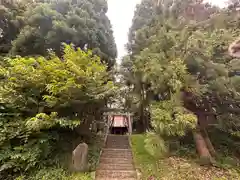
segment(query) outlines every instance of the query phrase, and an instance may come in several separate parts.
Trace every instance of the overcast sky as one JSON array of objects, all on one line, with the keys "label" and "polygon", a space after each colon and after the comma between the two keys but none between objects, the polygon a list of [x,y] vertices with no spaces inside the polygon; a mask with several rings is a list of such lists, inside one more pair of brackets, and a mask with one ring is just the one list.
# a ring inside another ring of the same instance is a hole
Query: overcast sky
[{"label": "overcast sky", "polygon": [[[140,4],[141,0],[108,0],[108,16],[110,20],[113,27],[114,35],[117,46],[118,52],[118,63],[122,56],[126,55],[125,45],[128,41],[128,32],[130,27],[131,27],[132,20],[134,13],[135,7],[139,2]],[[217,5],[223,6],[226,0],[207,0],[210,2],[214,4],[219,4]]]}]

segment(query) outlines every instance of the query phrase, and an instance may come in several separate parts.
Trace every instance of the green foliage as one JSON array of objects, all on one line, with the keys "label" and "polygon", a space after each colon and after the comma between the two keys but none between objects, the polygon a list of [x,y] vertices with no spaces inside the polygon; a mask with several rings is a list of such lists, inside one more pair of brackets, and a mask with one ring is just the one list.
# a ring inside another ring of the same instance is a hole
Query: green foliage
[{"label": "green foliage", "polygon": [[[7,103],[12,103],[17,106],[21,106],[20,110],[34,115],[43,112],[45,108],[49,107],[50,108],[57,109],[61,107],[74,105],[73,103],[81,105],[88,102],[85,100],[91,100],[91,101],[103,99],[106,95],[110,93],[113,88],[112,82],[105,83],[107,80],[106,66],[100,62],[99,58],[95,56],[92,56],[91,52],[86,53],[80,50],[74,51],[72,47],[66,45],[64,59],[63,61],[54,55],[49,59],[41,57],[35,58],[24,58],[20,57],[13,59],[9,59],[9,66],[1,68],[1,72],[6,75],[1,88],[1,92],[2,102]],[[30,89],[27,92],[26,89]]]},{"label": "green foliage", "polygon": [[111,96],[115,88],[112,82],[108,80],[107,66],[101,62],[99,57],[93,55],[91,51],[85,52],[79,49],[75,50],[72,46],[66,45],[64,51],[65,53],[61,59],[52,53],[48,58],[40,57],[35,58],[31,57],[26,58],[22,57],[11,58],[7,58],[6,65],[2,65],[0,70],[2,78],[0,92],[0,100],[4,110],[8,112],[13,111],[13,115],[5,113],[1,114],[0,129],[1,137],[0,141],[1,151],[0,162],[1,160],[0,174],[4,177],[12,173],[27,172],[33,168],[38,168],[42,166],[50,156],[54,153],[56,144],[61,136],[61,131],[65,131],[70,132],[78,127],[81,122],[92,124],[91,120],[88,116],[93,116],[92,112],[86,111],[86,107],[90,109],[101,106],[107,97]]},{"label": "green foliage", "polygon": [[[141,169],[141,172],[144,173],[143,179],[146,179],[147,179],[148,176],[152,175],[153,171],[154,171],[153,169],[157,170],[155,166],[154,167],[155,160],[154,156],[148,153],[147,149],[145,148],[145,144],[146,136],[142,134],[137,134],[139,135],[132,135],[130,141],[131,139],[131,145],[133,153],[133,155],[135,166],[138,170]],[[147,175],[147,177],[145,178],[145,175]],[[143,167],[145,168],[142,168]]]},{"label": "green foliage", "polygon": [[[201,166],[196,163],[196,156],[193,158],[189,157],[190,147],[184,152],[188,154],[184,154],[180,158],[178,153],[171,152],[175,156],[163,157],[161,155],[161,159],[159,159],[159,156],[152,156],[149,152],[145,147],[145,141],[149,141],[147,135],[140,134],[136,134],[131,136],[131,143],[135,165],[137,169],[141,172],[141,179],[147,179],[154,178],[160,180],[170,180],[174,179],[179,180],[183,179],[190,180],[221,179],[239,179],[239,171],[234,169],[233,167],[229,167],[225,169],[213,167],[207,167]],[[228,165],[225,160],[222,165]],[[155,138],[159,138],[157,137],[154,135]],[[194,151],[190,153],[195,153]],[[156,141],[159,143],[159,140]],[[190,149],[193,150],[195,149]]]},{"label": "green foliage", "polygon": [[33,175],[29,177],[23,176],[19,176],[16,180],[50,180],[79,180],[77,179],[86,180],[92,180],[91,176],[88,174],[79,173],[71,174],[65,170],[61,168],[56,168],[54,169],[42,169],[34,175]]},{"label": "green foliage", "polygon": [[[105,107],[108,99],[112,96],[116,89],[112,81],[109,71],[114,66],[116,55],[116,47],[110,22],[106,15],[107,9],[107,1],[101,0],[67,1],[63,0],[57,1],[39,0],[35,1],[28,0],[1,2],[0,9],[0,178],[12,179],[23,173],[18,179],[28,179],[29,172],[40,171],[29,179],[92,179],[87,175],[71,175],[65,170],[60,167],[56,168],[60,163],[58,158],[54,158],[63,147],[57,147],[62,140],[62,136],[71,136],[77,132],[78,136],[87,142],[88,138],[94,138],[89,129],[94,120],[101,121],[101,109]],[[95,167],[95,161],[99,148],[92,151],[90,162],[93,170]],[[69,152],[77,144],[72,143]],[[78,127],[83,125],[84,132]]]},{"label": "green foliage", "polygon": [[[5,141],[1,141],[1,157],[0,155],[1,166],[0,168],[1,174],[4,178],[5,173],[13,171],[13,172],[26,171],[27,171],[34,167],[38,166],[38,165],[44,158],[48,157],[51,152],[51,143],[57,139],[52,135],[54,134],[41,133],[33,135],[35,136],[31,136],[30,132],[26,130],[27,129],[23,126],[21,130],[21,134],[10,132],[9,131],[7,135],[12,135],[9,137],[7,137]],[[11,124],[6,127],[1,127],[1,131],[4,128],[9,128],[6,130],[12,130],[10,129],[15,128],[15,130],[20,129],[20,127],[10,127]]]},{"label": "green foliage", "polygon": [[26,123],[26,127],[31,131],[38,131],[46,129],[49,129],[57,125],[60,125],[61,127],[65,127],[73,129],[74,128],[80,125],[80,120],[69,121],[69,120],[62,118],[57,118],[57,113],[55,112],[53,112],[49,115],[48,115],[44,113],[40,113],[38,114],[34,117],[29,119]]},{"label": "green foliage", "polygon": [[90,171],[95,171],[99,162],[100,157],[100,153],[103,148],[104,148],[104,145],[103,140],[105,138],[101,136],[103,135],[95,135],[91,140],[91,141],[89,145],[89,155],[88,153],[89,160],[89,164],[90,168],[89,166]]},{"label": "green foliage", "polygon": [[29,56],[30,55],[39,55],[48,56],[48,50],[52,50],[59,56],[63,54],[62,49],[62,43],[66,43],[68,44],[72,43],[76,45],[76,47],[92,49],[94,53],[101,57],[102,61],[106,61],[110,69],[114,64],[117,53],[110,22],[106,15],[107,9],[107,4],[105,0],[91,1],[93,0],[77,1],[67,1],[63,0],[57,1],[51,1],[45,0],[41,1],[26,1],[20,2],[11,1],[11,3],[2,4],[0,9],[2,20],[0,25],[1,29],[0,44],[0,53],[9,53],[13,55]]},{"label": "green foliage", "polygon": [[159,134],[165,136],[181,136],[185,135],[186,130],[190,130],[195,128],[197,123],[197,119],[195,115],[191,113],[186,111],[183,107],[179,106],[180,107],[174,107],[174,104],[170,101],[165,101],[161,103],[156,103],[152,108],[152,124],[154,128],[155,131]]},{"label": "green foliage", "polygon": [[14,0],[10,2],[12,3],[6,2],[8,1],[1,2],[0,9],[0,55],[4,55],[8,53],[10,51],[11,47],[11,41],[15,39],[24,23],[23,14],[29,4],[28,2],[24,0],[22,1],[16,1]]},{"label": "green foliage", "polygon": [[[229,44],[239,35],[239,28],[237,11],[237,4],[224,9],[213,6],[202,1],[189,0],[187,1],[161,1],[143,0],[141,4],[137,6],[134,17],[132,26],[129,33],[129,40],[128,45],[129,55],[123,59],[122,68],[123,80],[128,86],[132,97],[128,99],[127,103],[132,102],[136,106],[127,106],[139,116],[138,122],[144,124],[149,124],[145,130],[152,128],[151,130],[156,133],[156,137],[160,136],[165,140],[177,136],[184,136],[186,132],[196,128],[206,129],[207,127],[216,128],[231,135],[239,136],[239,115],[240,111],[239,100],[239,66],[238,61],[227,54]],[[144,117],[146,111],[150,112],[148,118]],[[162,143],[161,138],[158,143]]]},{"label": "green foliage", "polygon": [[144,141],[145,145],[146,146],[144,146],[148,153],[154,157],[157,158],[163,157],[168,151],[168,148],[164,140],[159,136],[154,133],[149,133],[151,132],[147,133],[146,138]]}]

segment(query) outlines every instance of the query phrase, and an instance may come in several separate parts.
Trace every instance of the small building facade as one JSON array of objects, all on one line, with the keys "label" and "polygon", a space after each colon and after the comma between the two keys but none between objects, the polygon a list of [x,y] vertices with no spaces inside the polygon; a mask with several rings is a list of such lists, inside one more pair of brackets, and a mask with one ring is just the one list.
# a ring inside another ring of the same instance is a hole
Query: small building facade
[{"label": "small building facade", "polygon": [[132,122],[131,113],[117,113],[111,112],[113,113],[106,113],[108,121],[109,133],[113,134],[117,134],[121,135],[130,134],[132,133]]}]

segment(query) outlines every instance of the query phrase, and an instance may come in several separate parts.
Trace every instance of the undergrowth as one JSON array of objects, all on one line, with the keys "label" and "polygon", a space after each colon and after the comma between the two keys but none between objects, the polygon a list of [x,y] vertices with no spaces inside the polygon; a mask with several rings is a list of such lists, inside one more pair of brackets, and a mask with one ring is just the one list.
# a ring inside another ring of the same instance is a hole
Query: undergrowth
[{"label": "undergrowth", "polygon": [[42,169],[35,174],[30,176],[20,176],[14,180],[92,180],[91,174],[89,173],[71,173],[65,169],[61,168],[49,168],[47,169]]},{"label": "undergrowth", "polygon": [[198,163],[198,159],[194,147],[182,145],[176,150],[169,152],[169,155],[161,158],[156,158],[149,154],[145,147],[145,143],[146,135],[141,134],[137,135],[132,135],[131,139],[131,143],[134,156],[134,160],[136,168],[141,172],[141,179],[144,180],[148,179],[157,180],[204,180],[240,180],[240,172],[238,171],[239,167],[235,160],[233,164],[231,157],[226,157],[219,155],[216,161],[216,165],[210,166],[200,166]]},{"label": "undergrowth", "polygon": [[[100,152],[101,148],[101,137],[95,135],[91,135],[90,141],[86,140],[80,138],[80,139],[73,136],[67,135],[69,136],[63,136],[64,138],[60,140],[60,142],[56,147],[56,151],[52,153],[52,157],[50,159],[46,159],[45,162],[41,162],[42,166],[31,170],[31,172],[27,174],[23,173],[23,174],[15,178],[14,180],[92,180],[93,178]],[[70,170],[71,156],[73,150],[76,146],[77,145],[82,142],[85,142],[88,141],[87,143],[89,147],[88,157],[89,163],[89,171],[85,173],[77,173],[73,172]]]}]

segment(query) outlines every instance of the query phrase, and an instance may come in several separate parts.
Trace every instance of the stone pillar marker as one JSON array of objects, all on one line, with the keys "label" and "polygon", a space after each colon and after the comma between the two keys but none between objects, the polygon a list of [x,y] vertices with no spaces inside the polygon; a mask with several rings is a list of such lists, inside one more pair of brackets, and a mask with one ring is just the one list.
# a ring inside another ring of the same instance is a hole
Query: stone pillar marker
[{"label": "stone pillar marker", "polygon": [[79,172],[83,172],[88,170],[88,145],[86,143],[82,143],[78,145],[74,150],[72,154],[72,164],[73,170]]}]

